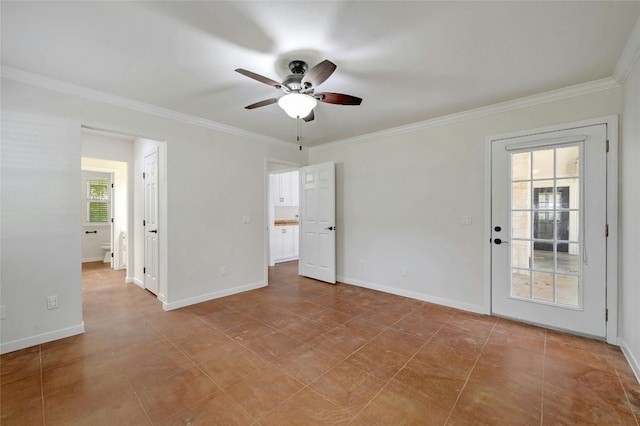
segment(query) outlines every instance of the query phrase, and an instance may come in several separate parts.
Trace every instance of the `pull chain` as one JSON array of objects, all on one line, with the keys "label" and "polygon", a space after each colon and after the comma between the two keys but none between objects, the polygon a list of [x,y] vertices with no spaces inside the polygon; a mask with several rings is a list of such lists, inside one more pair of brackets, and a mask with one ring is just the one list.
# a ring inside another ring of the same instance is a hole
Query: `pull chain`
[{"label": "pull chain", "polygon": [[302,146],[301,141],[302,137],[301,132],[301,121],[299,115],[297,118],[297,139],[296,139],[299,144],[299,150],[302,151]]}]

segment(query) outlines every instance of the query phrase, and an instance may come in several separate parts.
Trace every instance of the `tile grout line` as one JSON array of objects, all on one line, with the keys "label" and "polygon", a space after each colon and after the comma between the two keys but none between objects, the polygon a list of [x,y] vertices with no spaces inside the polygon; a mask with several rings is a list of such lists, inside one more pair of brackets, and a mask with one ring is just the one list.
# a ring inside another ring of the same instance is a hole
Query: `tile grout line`
[{"label": "tile grout line", "polygon": [[[150,415],[142,402],[141,397],[138,393],[128,376],[127,376],[119,362],[117,360],[115,354],[111,351],[111,355],[116,361],[117,365],[134,394],[139,405],[142,409],[150,425],[154,424],[150,417]],[[146,318],[142,314],[143,319],[149,323],[150,323]]]},{"label": "tile grout line", "polygon": [[481,356],[482,356],[483,350],[485,348],[499,321],[496,317],[496,320],[493,325],[485,341],[480,349],[479,353],[476,358],[473,365],[469,371],[466,378],[464,383],[458,394],[454,403],[445,422],[445,426],[451,417],[459,400],[461,395],[465,389],[476,366]]},{"label": "tile grout line", "polygon": [[633,404],[632,404],[628,394],[627,389],[622,380],[618,372],[618,368],[611,362],[612,357],[608,351],[608,356],[610,363],[614,370],[619,383],[623,390],[626,400],[628,407],[630,410],[636,421],[636,426],[640,425],[640,420],[636,414],[636,412],[633,408]]},{"label": "tile grout line", "polygon": [[[254,416],[247,412],[242,405],[241,405],[219,384],[211,377],[183,351],[161,330],[152,322],[145,317],[143,318],[156,329],[171,345],[187,359],[203,374],[210,380],[229,398],[244,412],[251,418],[255,420]],[[171,417],[179,414],[194,406],[215,394],[216,392],[209,394],[171,415],[160,421],[165,421]],[[201,321],[205,323],[209,327],[223,334],[228,339],[235,342],[235,341],[222,331],[216,328],[200,316],[189,310],[189,312],[196,316]],[[171,377],[181,373],[176,373],[166,377],[162,380]],[[143,409],[148,418],[150,417],[143,405]],[[155,424],[151,421],[150,419],[151,424]]]},{"label": "tile grout line", "polygon": [[[415,355],[431,341],[436,334],[453,318],[458,314],[456,313],[449,318],[425,341],[403,365],[382,387],[358,412],[353,418],[352,422],[356,420],[366,409],[384,390],[388,388],[395,377],[404,369],[405,369],[409,362],[414,359]],[[418,306],[390,326],[371,339],[372,340],[387,330],[391,329],[391,327],[399,322],[411,313],[419,309]],[[361,371],[363,371],[371,377],[375,377],[365,371],[355,367]]]},{"label": "tile grout line", "polygon": [[[338,364],[324,372],[307,384],[300,382],[304,385],[301,389],[282,401],[281,403],[277,405],[271,410],[260,417],[259,420],[264,418],[273,412],[287,401],[307,388],[311,391],[321,396],[325,400],[337,407],[344,412],[344,408],[340,407],[323,395],[315,391],[310,385],[316,382],[318,379],[326,374],[337,366],[341,364],[354,354],[358,352],[360,349],[380,335],[389,330],[397,323],[419,308],[415,307],[389,326],[382,326],[384,327],[379,333],[372,337],[363,344],[353,351],[345,356]],[[351,424],[361,413],[386,387],[388,383],[386,383],[371,399],[358,413],[349,420]],[[345,324],[345,322],[330,329],[330,330],[318,337],[319,338]],[[352,367],[366,374],[379,380],[378,378],[363,370],[353,365]],[[362,313],[354,317],[346,323],[353,321],[365,313]],[[284,373],[298,381],[295,377],[290,376],[286,371],[280,370]],[[393,379],[394,375],[389,381],[389,382]],[[403,366],[399,371],[402,370]],[[424,344],[420,347],[424,346]]]}]

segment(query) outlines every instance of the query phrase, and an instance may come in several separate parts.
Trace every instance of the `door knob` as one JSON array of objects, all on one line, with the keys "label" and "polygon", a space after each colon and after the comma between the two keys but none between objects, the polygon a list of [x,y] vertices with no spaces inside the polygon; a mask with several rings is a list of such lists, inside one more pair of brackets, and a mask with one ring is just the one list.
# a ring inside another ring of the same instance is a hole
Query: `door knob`
[{"label": "door knob", "polygon": [[157,229],[155,230],[151,230],[148,232],[155,233],[157,234],[158,233]]},{"label": "door knob", "polygon": [[495,238],[494,241],[496,245],[499,245],[503,243],[508,244],[508,242],[506,241],[504,241],[499,238]]},{"label": "door knob", "polygon": [[333,226],[331,226],[323,229],[328,230],[330,230],[331,231],[337,228]]}]

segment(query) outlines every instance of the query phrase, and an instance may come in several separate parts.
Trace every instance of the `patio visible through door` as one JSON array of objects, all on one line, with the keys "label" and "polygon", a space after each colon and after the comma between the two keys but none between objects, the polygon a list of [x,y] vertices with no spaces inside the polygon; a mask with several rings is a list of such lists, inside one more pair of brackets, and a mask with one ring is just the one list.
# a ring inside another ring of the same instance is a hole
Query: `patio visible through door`
[{"label": "patio visible through door", "polygon": [[550,327],[601,338],[606,336],[607,252],[607,158],[606,124],[601,124],[547,133],[492,141],[492,152],[492,310],[494,314]]}]

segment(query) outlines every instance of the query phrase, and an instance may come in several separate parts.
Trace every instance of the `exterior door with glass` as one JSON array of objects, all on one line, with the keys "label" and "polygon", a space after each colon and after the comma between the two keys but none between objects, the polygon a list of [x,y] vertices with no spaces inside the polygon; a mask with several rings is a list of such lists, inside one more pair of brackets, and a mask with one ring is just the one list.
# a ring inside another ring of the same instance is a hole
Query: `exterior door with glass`
[{"label": "exterior door with glass", "polygon": [[554,132],[492,141],[492,228],[491,233],[492,255],[492,312],[497,315],[595,337],[606,337],[607,246],[607,170],[606,125],[602,124]]}]

